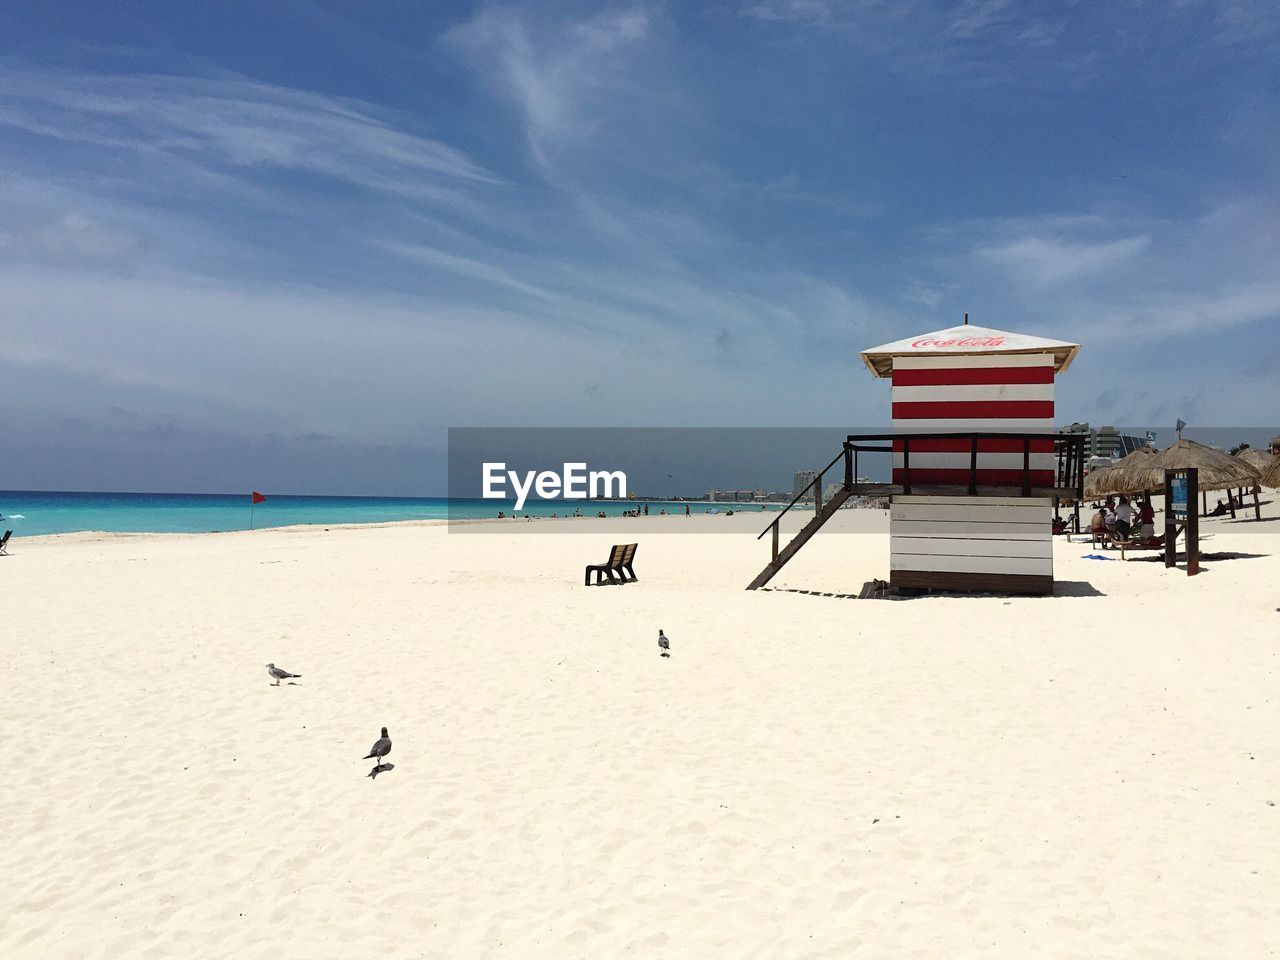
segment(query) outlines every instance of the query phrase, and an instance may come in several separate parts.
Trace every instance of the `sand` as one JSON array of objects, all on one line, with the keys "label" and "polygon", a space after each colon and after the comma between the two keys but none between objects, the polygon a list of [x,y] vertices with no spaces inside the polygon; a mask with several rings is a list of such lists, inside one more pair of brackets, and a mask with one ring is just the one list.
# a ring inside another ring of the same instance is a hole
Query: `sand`
[{"label": "sand", "polygon": [[[580,576],[617,538],[580,520],[468,535],[429,524],[196,535],[79,535],[15,541],[2,559],[5,773],[0,789],[0,955],[6,958],[711,957],[1253,958],[1273,955],[1280,943],[1280,788],[1276,755],[1280,523],[1208,525],[1205,550],[1247,554],[1206,564],[1198,578],[1154,563],[1082,560],[1088,544],[1057,544],[1058,597],[935,597],[896,601],[851,599],[863,581],[888,572],[885,534],[822,532],[764,592],[743,591],[768,554],[759,515],[707,518],[738,533],[706,536],[680,517],[634,520],[639,584],[586,590]],[[384,724],[391,729],[393,769],[371,780],[365,755]],[[303,675],[296,685],[270,686],[267,661]],[[658,657],[658,627],[672,637],[672,658]]]}]

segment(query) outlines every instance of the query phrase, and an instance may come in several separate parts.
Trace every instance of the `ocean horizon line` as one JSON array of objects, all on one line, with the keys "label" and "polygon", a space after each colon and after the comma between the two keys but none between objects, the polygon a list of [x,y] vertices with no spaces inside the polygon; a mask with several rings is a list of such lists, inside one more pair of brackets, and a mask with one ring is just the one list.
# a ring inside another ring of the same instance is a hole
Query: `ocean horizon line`
[{"label": "ocean horizon line", "polygon": [[[0,491],[0,526],[19,537],[91,532],[124,533],[196,533],[304,525],[372,524],[424,520],[467,521],[510,516],[530,517],[591,516],[622,516],[638,507],[658,512],[717,512],[736,508],[734,502],[648,498],[561,500],[529,500],[517,511],[514,499],[286,494],[266,494],[266,499],[255,504],[250,494],[232,494],[89,491]],[[741,504],[779,510],[781,504]]]}]

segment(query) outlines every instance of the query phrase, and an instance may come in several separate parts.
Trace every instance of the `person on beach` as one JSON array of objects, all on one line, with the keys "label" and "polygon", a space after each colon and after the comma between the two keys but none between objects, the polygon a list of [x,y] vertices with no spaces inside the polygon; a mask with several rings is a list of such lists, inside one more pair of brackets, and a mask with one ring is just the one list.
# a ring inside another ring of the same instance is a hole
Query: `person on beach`
[{"label": "person on beach", "polygon": [[1154,509],[1151,502],[1150,494],[1148,494],[1141,504],[1138,510],[1138,535],[1141,539],[1150,540],[1155,537],[1154,514]]},{"label": "person on beach", "polygon": [[686,504],[685,512],[685,516],[691,516],[690,505]]},{"label": "person on beach", "polygon": [[1105,546],[1111,541],[1112,535],[1107,522],[1107,511],[1105,507],[1101,507],[1093,517],[1090,526],[1090,530],[1091,536]]},{"label": "person on beach", "polygon": [[1126,495],[1121,495],[1114,512],[1114,530],[1121,539],[1128,539],[1132,527],[1133,509]]}]

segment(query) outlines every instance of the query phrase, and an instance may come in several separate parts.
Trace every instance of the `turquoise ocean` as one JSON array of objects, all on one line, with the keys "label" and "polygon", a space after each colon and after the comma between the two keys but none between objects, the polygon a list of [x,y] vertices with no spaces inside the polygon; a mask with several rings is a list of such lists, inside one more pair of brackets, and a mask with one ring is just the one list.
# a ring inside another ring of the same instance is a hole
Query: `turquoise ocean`
[{"label": "turquoise ocean", "polygon": [[[184,494],[0,491],[0,534],[11,529],[14,537],[90,531],[123,532],[210,532],[248,529],[250,522],[250,496],[246,494]],[[417,520],[455,520],[494,518],[500,510],[511,516],[515,501],[411,498],[268,495],[266,501],[253,507],[253,528],[299,525],[354,524]],[[566,516],[577,510],[591,517],[602,511],[613,517],[638,506],[634,500],[536,501],[530,498],[520,516]],[[651,515],[662,512],[684,514],[685,502],[647,501]],[[688,503],[692,513],[733,510],[734,504]]]}]

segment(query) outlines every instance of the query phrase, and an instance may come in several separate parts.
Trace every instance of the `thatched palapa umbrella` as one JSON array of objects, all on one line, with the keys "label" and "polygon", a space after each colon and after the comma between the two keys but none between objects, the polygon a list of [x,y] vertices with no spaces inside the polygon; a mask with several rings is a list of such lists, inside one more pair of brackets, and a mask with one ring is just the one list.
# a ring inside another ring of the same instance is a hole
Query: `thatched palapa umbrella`
[{"label": "thatched palapa umbrella", "polygon": [[1165,469],[1198,468],[1198,488],[1203,491],[1223,490],[1254,486],[1258,481],[1258,471],[1243,461],[1226,453],[1183,438],[1154,456],[1132,454],[1110,469],[1106,483],[1113,492],[1129,492],[1163,489]]},{"label": "thatched palapa umbrella", "polygon": [[[1233,454],[1236,458],[1263,474],[1276,458],[1272,456],[1269,450],[1262,450],[1246,447]],[[1239,500],[1242,507],[1246,494],[1252,491],[1255,505],[1255,519],[1261,519],[1260,504],[1258,494],[1258,486],[1253,486],[1251,490],[1241,486]]]},{"label": "thatched palapa umbrella", "polygon": [[[1163,487],[1163,472],[1151,470],[1150,465],[1157,452],[1151,447],[1140,447],[1113,465],[1091,472],[1086,479],[1084,492],[1086,499],[1100,499],[1108,495],[1136,493]],[[1150,481],[1158,472],[1158,482]]]},{"label": "thatched palapa umbrella", "polygon": [[[1239,488],[1254,488],[1260,479],[1258,471],[1243,461],[1224,452],[1184,438],[1162,451],[1153,461],[1150,474],[1144,478],[1152,490],[1163,486],[1165,469],[1176,469],[1196,468],[1198,472],[1198,488],[1204,495],[1211,491],[1232,490]],[[1203,505],[1207,508],[1207,498]]]},{"label": "thatched palapa umbrella", "polygon": [[1260,485],[1274,488],[1280,488],[1280,457],[1275,457],[1270,465],[1262,471],[1260,479]]},{"label": "thatched palapa umbrella", "polygon": [[1160,485],[1163,486],[1163,471],[1169,469],[1198,468],[1198,488],[1203,491],[1226,490],[1244,487],[1252,488],[1258,482],[1259,472],[1247,463],[1220,450],[1205,446],[1189,439],[1181,439],[1161,452],[1157,461],[1160,474]]},{"label": "thatched palapa umbrella", "polygon": [[1244,448],[1234,455],[1261,473],[1267,469],[1276,460],[1268,451],[1255,448]]}]

